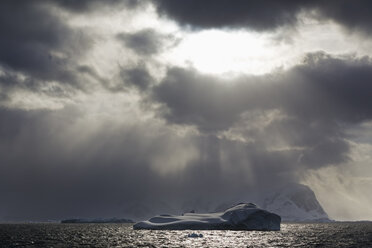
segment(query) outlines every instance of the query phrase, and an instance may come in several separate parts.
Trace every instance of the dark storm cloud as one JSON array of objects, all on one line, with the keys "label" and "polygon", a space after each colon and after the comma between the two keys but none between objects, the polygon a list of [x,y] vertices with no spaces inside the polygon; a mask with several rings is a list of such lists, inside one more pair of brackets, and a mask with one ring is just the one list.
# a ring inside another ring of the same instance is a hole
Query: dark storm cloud
[{"label": "dark storm cloud", "polygon": [[134,87],[142,91],[147,90],[154,82],[154,80],[148,71],[147,64],[151,63],[151,56],[156,55],[175,46],[180,40],[171,34],[162,34],[153,29],[143,29],[132,33],[125,32],[119,33],[116,37],[125,47],[130,49],[142,59],[136,64],[125,67],[121,67],[120,72],[120,77],[124,84],[125,85],[119,84],[112,87],[110,85],[108,88],[114,91],[124,90],[125,86]]},{"label": "dark storm cloud", "polygon": [[319,12],[323,18],[328,18],[337,22],[344,26],[350,30],[362,31],[368,34],[372,34],[372,29],[370,24],[372,20],[372,17],[369,10],[372,8],[372,2],[367,0],[358,0],[354,1],[342,0],[336,0],[332,1],[322,1],[317,4],[316,8]]},{"label": "dark storm cloud", "polygon": [[72,28],[58,13],[65,10],[57,7],[63,2],[42,0],[34,1],[20,1],[1,1],[0,6],[0,69],[2,73],[0,77],[0,87],[3,97],[3,103],[10,99],[9,95],[20,90],[30,91],[33,94],[41,94],[56,97],[66,97],[74,91],[89,91],[91,87],[89,85],[92,79],[101,84],[106,84],[105,79],[99,76],[94,70],[85,65],[79,65],[78,60],[85,55],[88,50],[91,46],[93,37],[90,37],[88,32],[80,28]]},{"label": "dark storm cloud", "polygon": [[216,127],[216,129],[227,129],[243,113],[248,110],[280,109],[290,116],[298,117],[304,120],[328,121],[332,120],[350,123],[372,119],[372,83],[372,63],[370,57],[356,58],[349,57],[341,58],[336,58],[321,52],[307,55],[303,64],[298,65],[286,71],[260,76],[242,77],[230,80],[223,80],[213,76],[201,74],[192,69],[170,68],[162,83],[154,89],[154,97],[159,101],[165,103],[169,111],[165,111],[165,116],[170,122],[179,123],[194,124],[203,130],[209,127]]},{"label": "dark storm cloud", "polygon": [[119,6],[130,8],[134,8],[141,4],[141,1],[137,0],[108,0],[104,1],[94,0],[81,0],[77,1],[73,0],[52,0],[49,2],[53,2],[56,3],[60,6],[67,9],[68,10],[77,13],[84,13],[92,11],[102,11],[102,8],[107,7],[121,7]]},{"label": "dark storm cloud", "polygon": [[234,1],[223,0],[213,1],[199,1],[195,0],[187,1],[155,0],[158,12],[176,20],[181,24],[194,26],[198,28],[211,28],[230,27],[235,28],[248,27],[257,30],[271,30],[283,25],[292,25],[297,21],[296,14],[310,1],[276,1],[272,0],[264,1],[246,1],[242,0]]},{"label": "dark storm cloud", "polygon": [[195,124],[201,129],[218,129],[231,126],[232,122],[236,119],[239,111],[239,102],[235,102],[236,98],[232,97],[230,87],[224,85],[220,86],[215,82],[216,78],[200,75],[197,72],[179,68],[171,68],[168,72],[166,77],[160,85],[154,89],[156,99],[165,103],[170,110],[165,112],[165,117],[171,122],[181,124]]},{"label": "dark storm cloud", "polygon": [[125,46],[131,49],[135,52],[140,55],[147,56],[156,54],[163,51],[169,45],[173,45],[176,41],[175,37],[171,35],[166,35],[159,33],[152,29],[145,29],[132,33],[122,33],[116,36],[118,39],[123,42]]},{"label": "dark storm cloud", "polygon": [[298,20],[297,16],[302,11],[309,11],[316,10],[322,19],[329,19],[337,22],[351,30],[361,30],[370,34],[371,30],[370,24],[372,19],[369,11],[372,6],[370,1],[366,0],[358,0],[354,1],[342,0],[321,1],[315,0],[293,0],[277,1],[273,0],[253,1],[248,1],[240,0],[236,1],[220,0],[215,1],[213,0],[200,1],[194,0],[188,1],[154,0],[159,13],[168,17],[174,19],[182,25],[187,25],[198,28],[247,28],[259,31],[272,30],[284,25],[295,25]]},{"label": "dark storm cloud", "polygon": [[147,30],[143,30],[136,32],[138,33],[129,34],[123,33],[118,35],[118,38],[124,42],[126,46],[133,50],[137,53],[143,55],[149,55],[158,53],[159,49],[160,49],[162,44],[159,39],[155,31],[151,29],[145,29]]},{"label": "dark storm cloud", "polygon": [[154,81],[152,77],[149,73],[145,65],[144,64],[131,68],[122,68],[120,73],[121,77],[126,85],[133,86],[140,90],[144,91],[144,90],[148,89],[148,87],[152,85]]},{"label": "dark storm cloud", "polygon": [[324,165],[328,165],[332,164],[333,165],[341,163],[349,160],[348,156],[348,152],[350,151],[349,145],[343,139],[339,137],[326,137],[328,138],[319,140],[320,142],[315,145],[310,149],[306,150],[301,158],[301,162],[307,165],[312,168],[318,168]]},{"label": "dark storm cloud", "polygon": [[257,130],[246,131],[247,136],[261,142],[267,141],[279,135],[279,140],[285,140],[289,146],[301,147],[306,149],[302,155],[301,160],[306,166],[315,167],[347,161],[348,157],[349,146],[344,139],[344,128],[368,120],[372,120],[372,66],[371,59],[367,57],[359,59],[347,57],[343,58],[336,58],[323,53],[308,54],[304,63],[287,71],[255,77],[242,77],[231,80],[224,80],[211,76],[200,74],[191,69],[171,68],[162,83],[154,89],[154,98],[165,105],[161,115],[171,123],[193,125],[203,132],[212,133],[227,130],[236,125],[248,125],[256,120],[247,118],[244,123],[244,114],[256,111],[259,118],[265,111],[278,110],[287,117],[272,120],[270,125],[265,128],[265,132],[261,133]]},{"label": "dark storm cloud", "polygon": [[372,61],[370,57],[354,58],[350,57],[340,58],[335,58],[321,52],[308,55],[305,60],[305,64],[297,66],[288,72],[285,84],[287,87],[279,89],[286,98],[282,100],[283,105],[289,112],[306,119],[332,120],[349,123],[356,123],[371,119],[372,115],[371,107],[372,87],[371,81],[372,77]]},{"label": "dark storm cloud", "polygon": [[[69,59],[81,53],[87,45],[87,40],[81,31],[71,29],[58,18],[52,14],[47,5],[43,4],[43,1],[1,1],[0,28],[0,65],[7,70],[17,71],[41,80],[57,80],[63,82],[67,82],[76,83],[75,76],[71,71],[73,68],[73,62]],[[72,68],[68,66],[70,62],[72,64]]]}]

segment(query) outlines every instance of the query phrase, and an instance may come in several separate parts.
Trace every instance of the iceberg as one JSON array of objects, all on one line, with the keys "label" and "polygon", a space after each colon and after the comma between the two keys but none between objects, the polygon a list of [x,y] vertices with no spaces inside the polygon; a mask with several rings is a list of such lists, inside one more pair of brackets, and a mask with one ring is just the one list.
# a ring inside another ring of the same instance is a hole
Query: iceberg
[{"label": "iceberg", "polygon": [[133,225],[133,229],[169,230],[247,230],[270,231],[276,231],[280,230],[281,217],[278,215],[259,208],[254,203],[241,203],[233,207],[229,208],[223,212],[201,214],[195,213],[186,213],[180,216],[170,215],[158,215],[146,221],[139,222]]},{"label": "iceberg", "polygon": [[202,234],[190,233],[192,234],[188,234],[187,237],[190,238],[201,238],[204,236]]}]

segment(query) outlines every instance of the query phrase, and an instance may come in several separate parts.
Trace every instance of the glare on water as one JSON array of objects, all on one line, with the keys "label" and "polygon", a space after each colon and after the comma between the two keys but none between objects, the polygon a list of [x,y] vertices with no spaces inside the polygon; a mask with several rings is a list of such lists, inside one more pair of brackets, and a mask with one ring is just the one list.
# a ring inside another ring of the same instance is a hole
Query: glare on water
[{"label": "glare on water", "polygon": [[[132,224],[4,224],[0,225],[0,247],[103,247],[371,247],[372,243],[372,223],[334,223],[312,224],[297,224],[285,223],[281,225],[281,231],[266,232],[258,231],[175,231],[133,230]],[[194,233],[198,235],[188,235]],[[202,234],[200,238],[198,234]]]}]

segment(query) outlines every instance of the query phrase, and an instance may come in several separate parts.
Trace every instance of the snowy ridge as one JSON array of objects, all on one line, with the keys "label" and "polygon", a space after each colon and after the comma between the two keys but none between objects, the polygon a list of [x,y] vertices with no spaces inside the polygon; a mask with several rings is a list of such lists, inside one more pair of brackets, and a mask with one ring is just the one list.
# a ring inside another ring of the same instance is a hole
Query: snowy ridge
[{"label": "snowy ridge", "polygon": [[262,207],[267,210],[277,214],[281,216],[283,221],[304,222],[327,222],[331,221],[326,213],[318,201],[313,191],[307,186],[300,184],[289,184],[276,192],[267,197],[263,202]]}]

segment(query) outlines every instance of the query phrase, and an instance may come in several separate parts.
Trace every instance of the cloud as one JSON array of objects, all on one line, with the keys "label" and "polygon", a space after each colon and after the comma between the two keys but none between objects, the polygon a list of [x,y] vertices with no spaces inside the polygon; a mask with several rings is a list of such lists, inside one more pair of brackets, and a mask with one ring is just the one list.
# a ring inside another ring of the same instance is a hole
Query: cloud
[{"label": "cloud", "polygon": [[[174,67],[169,69],[167,74],[161,84],[154,88],[154,98],[160,102],[165,103],[168,109],[164,111],[165,118],[172,123],[185,124],[195,124],[202,130],[207,130],[222,129],[230,127],[238,117],[240,113],[249,108],[247,102],[254,98],[257,84],[253,81],[249,86],[239,82],[228,82],[224,83],[218,78],[211,76],[199,74],[197,71]],[[251,95],[251,98],[247,97],[240,92]],[[245,89],[240,91],[239,88]]]},{"label": "cloud", "polygon": [[247,1],[235,1],[233,2],[225,0],[211,1],[187,1],[155,0],[158,12],[178,21],[182,25],[189,25],[198,28],[242,28],[247,27],[257,31],[264,30],[272,30],[283,25],[291,25],[295,24],[297,20],[296,16],[298,11],[305,5],[306,6],[308,1],[289,1],[281,2],[268,0],[255,2]]},{"label": "cloud", "polygon": [[[31,106],[24,106],[24,103],[16,103],[18,98],[26,99],[39,98],[42,103],[46,96],[59,102],[63,97],[67,101],[71,100],[73,95],[79,92],[91,93],[102,86],[108,88],[109,83],[107,78],[101,75],[93,65],[87,61],[86,56],[91,49],[98,34],[89,29],[80,27],[67,22],[62,16],[68,15],[75,17],[79,14],[88,15],[96,7],[102,5],[97,1],[47,1],[41,0],[32,2],[26,1],[15,2],[11,1],[1,1],[0,33],[1,37],[0,46],[0,76],[1,106],[16,106],[27,109]],[[134,7],[136,1],[113,1],[113,4],[117,4]],[[50,104],[35,104],[40,108],[51,108]]]},{"label": "cloud", "polygon": [[111,8],[116,7],[124,7],[128,8],[133,9],[137,7],[142,4],[143,4],[143,2],[136,0],[111,0],[103,2],[98,0],[82,0],[78,1],[70,0],[53,0],[53,2],[66,9],[75,13],[82,13],[98,11],[102,11],[102,9],[108,6]]},{"label": "cloud", "polygon": [[[350,147],[345,130],[355,125],[371,119],[369,89],[369,70],[371,63],[369,58],[342,57],[338,58],[322,53],[308,54],[304,63],[289,70],[261,76],[242,76],[228,80],[202,74],[192,69],[171,68],[161,82],[147,86],[142,95],[155,105],[162,105],[155,116],[145,112],[154,110],[141,108],[141,116],[136,116],[133,104],[125,109],[126,103],[120,104],[121,108],[93,111],[91,104],[67,106],[58,110],[34,110],[30,111],[6,109],[0,109],[0,153],[0,181],[2,220],[40,220],[71,217],[122,216],[141,218],[166,211],[176,213],[182,210],[212,211],[219,205],[227,202],[250,201],[260,202],[260,197],[271,189],[290,182],[299,182],[306,172],[346,163],[350,160]],[[114,115],[107,111],[120,111]],[[353,91],[348,87],[353,83]],[[115,101],[123,98],[121,94]]]},{"label": "cloud", "polygon": [[138,89],[143,91],[147,89],[152,85],[154,80],[150,74],[149,73],[145,65],[141,64],[132,68],[122,68],[120,74],[120,75],[126,85],[131,86],[133,86]]},{"label": "cloud", "polygon": [[369,57],[355,58],[351,57],[339,58],[320,52],[306,55],[303,64],[295,66],[287,71],[276,72],[260,76],[241,76],[237,78],[225,80],[214,76],[201,74],[193,69],[176,68],[170,68],[165,78],[154,90],[154,98],[160,102],[163,102],[168,109],[164,112],[164,116],[171,122],[177,123],[194,124],[201,129],[206,129],[211,126],[217,129],[226,129],[239,118],[241,114],[248,110],[256,110],[279,109],[290,116],[304,120],[331,121],[338,121],[350,123],[367,120],[372,117],[371,104],[371,95],[372,63]]},{"label": "cloud", "polygon": [[[201,74],[192,69],[171,68],[161,84],[155,87],[153,93],[153,98],[163,104],[161,115],[170,123],[195,126],[202,132],[216,134],[227,131],[231,135],[239,136],[263,144],[267,147],[277,143],[276,149],[283,147],[304,149],[298,159],[303,165],[314,168],[348,161],[349,146],[345,139],[344,128],[372,119],[371,103],[372,81],[372,63],[368,57],[360,58],[347,57],[343,58],[337,58],[320,52],[306,55],[304,63],[285,71],[259,76],[242,76],[234,79],[224,80],[213,76]],[[263,115],[278,112],[266,120],[262,120]]]},{"label": "cloud", "polygon": [[54,103],[63,98],[67,100],[76,92],[88,90],[92,85],[88,87],[89,81],[85,72],[81,70],[79,63],[80,58],[84,56],[92,44],[90,38],[82,29],[70,26],[60,17],[61,10],[55,7],[53,1],[21,1],[17,2],[11,1],[2,1],[0,11],[0,88],[2,95],[1,106],[17,106],[23,108],[34,108],[18,101],[26,102],[33,97],[42,99],[38,101],[34,101],[38,107],[47,108],[53,108],[53,104],[41,104],[45,97],[55,98]]},{"label": "cloud", "polygon": [[320,14],[324,18],[332,20],[342,25],[349,30],[354,31],[360,31],[369,35],[371,34],[372,30],[369,24],[372,20],[372,18],[368,11],[372,7],[372,3],[367,0],[357,0],[352,2],[345,0],[338,1],[334,0],[325,2],[321,1],[317,4],[316,8]]},{"label": "cloud", "polygon": [[11,70],[25,74],[41,80],[56,80],[69,83],[77,83],[72,72],[74,63],[71,59],[80,54],[89,46],[88,40],[80,30],[75,30],[66,25],[55,15],[48,9],[48,5],[43,5],[42,2],[32,2],[24,1],[20,3],[12,1],[3,1],[1,4],[1,18],[0,31],[2,38],[0,44],[0,65],[7,70]]},{"label": "cloud", "polygon": [[139,55],[146,56],[154,55],[159,53],[168,47],[173,46],[176,42],[176,38],[172,35],[167,35],[156,32],[154,29],[143,29],[133,33],[121,33],[117,35],[117,38],[124,43],[125,46],[131,49]]},{"label": "cloud", "polygon": [[199,1],[195,0],[187,1],[157,0],[153,0],[159,13],[177,21],[180,25],[203,29],[214,28],[245,28],[257,31],[271,31],[279,27],[286,26],[292,26],[298,24],[298,15],[302,12],[317,12],[317,19],[331,20],[336,22],[351,30],[362,31],[369,34],[371,33],[371,28],[369,24],[371,21],[371,16],[368,11],[371,7],[370,1],[366,0],[349,1],[345,0],[337,1],[333,0],[324,2],[316,0],[314,1],[283,1],[267,0],[254,2],[241,0],[232,2],[227,0],[208,1]]}]

